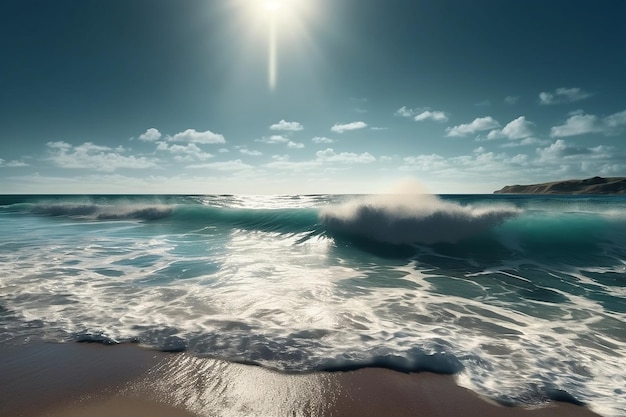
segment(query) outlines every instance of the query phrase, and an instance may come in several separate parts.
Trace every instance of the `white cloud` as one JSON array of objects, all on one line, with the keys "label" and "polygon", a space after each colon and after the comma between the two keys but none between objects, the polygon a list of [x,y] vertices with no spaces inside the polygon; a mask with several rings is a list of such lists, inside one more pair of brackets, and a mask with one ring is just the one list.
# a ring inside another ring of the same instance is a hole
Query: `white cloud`
[{"label": "white cloud", "polygon": [[545,92],[541,92],[539,95],[540,103],[545,104],[553,104],[554,102],[554,95],[550,93]]},{"label": "white cloud", "polygon": [[336,153],[333,148],[329,148],[317,152],[314,160],[296,161],[290,161],[289,155],[274,155],[271,162],[265,163],[262,167],[271,170],[288,171],[298,173],[308,172],[319,174],[339,169],[349,169],[351,165],[360,165],[372,163],[376,161],[375,157],[369,153],[365,152],[360,154],[348,152]]},{"label": "white cloud", "polygon": [[444,122],[448,121],[448,117],[444,112],[440,111],[425,111],[413,117],[415,121],[418,121],[431,120],[439,122]]},{"label": "white cloud", "polygon": [[437,154],[432,154],[428,155],[423,155],[413,156],[402,158],[405,164],[403,169],[401,166],[401,170],[412,170],[414,169],[424,171],[431,171],[440,169],[448,167],[448,163],[445,158]]},{"label": "white cloud", "polygon": [[493,129],[497,128],[501,125],[490,116],[486,116],[488,117],[477,118],[472,122],[468,124],[463,124],[452,127],[446,129],[447,135],[445,136],[452,137],[460,137],[475,133],[481,131]]},{"label": "white cloud", "polygon": [[500,129],[493,130],[489,133],[487,137],[488,139],[507,138],[512,140],[519,139],[523,139],[532,136],[531,128],[534,124],[534,123],[527,121],[524,116],[521,116],[508,123],[504,128]]},{"label": "white cloud", "polygon": [[319,144],[326,143],[324,144],[329,144],[334,142],[334,140],[330,138],[326,137],[321,137],[317,136],[312,139],[313,142]]},{"label": "white cloud", "polygon": [[205,169],[221,171],[238,171],[247,170],[253,167],[244,163],[239,159],[235,160],[221,162],[217,162],[202,164],[190,165],[185,168],[191,169]]},{"label": "white cloud", "polygon": [[521,140],[517,141],[508,142],[502,145],[503,148],[510,147],[515,147],[535,145],[545,145],[551,142],[532,137],[528,137]]},{"label": "white cloud", "polygon": [[525,154],[517,154],[511,158],[511,162],[516,165],[526,165],[529,161],[529,156]]},{"label": "white cloud", "polygon": [[618,134],[626,125],[626,110],[619,112],[600,119],[598,116],[585,114],[580,111],[573,112],[563,125],[552,127],[550,137],[566,137],[580,135],[590,133],[601,133],[607,135]]},{"label": "white cloud", "polygon": [[[490,131],[487,136],[486,139],[489,140],[499,139],[503,137],[503,136],[500,129],[496,129],[491,131]],[[483,141],[485,137],[479,136],[476,139],[476,141]]]},{"label": "white cloud", "polygon": [[593,115],[577,114],[570,117],[563,125],[552,127],[550,134],[551,137],[566,137],[579,135],[589,133],[597,132],[601,130],[598,124],[599,120],[597,116]]},{"label": "white cloud", "polygon": [[406,117],[412,117],[415,115],[416,111],[417,110],[409,109],[405,106],[403,106],[395,112],[396,117],[397,116]]},{"label": "white cloud", "polygon": [[166,151],[170,152],[174,154],[191,154],[201,152],[200,148],[196,144],[191,143],[184,145],[177,145],[179,144],[170,145],[165,142],[158,142],[157,146],[157,150],[162,151]]},{"label": "white cloud", "polygon": [[436,154],[419,155],[404,157],[397,170],[404,172],[409,172],[422,178],[429,178],[435,181],[457,181],[461,175],[468,186],[474,183],[489,184],[493,191],[507,184],[519,183],[519,178],[525,178],[525,183],[542,182],[561,178],[600,175],[624,175],[624,156],[609,146],[582,147],[560,139],[552,143],[535,149],[535,152],[525,153],[493,152],[481,146],[466,155],[451,156]]},{"label": "white cloud", "polygon": [[49,148],[54,149],[68,150],[72,148],[72,145],[69,144],[63,141],[58,141],[54,142],[48,142],[47,145]]},{"label": "white cloud", "polygon": [[535,124],[526,120],[524,116],[521,116],[508,123],[501,131],[502,134],[509,139],[522,139],[532,135],[531,127]]},{"label": "white cloud", "polygon": [[[288,155],[281,156],[277,155],[272,156],[274,160],[262,166],[268,169],[275,170],[288,171],[300,173],[305,172],[315,172],[319,174],[323,172],[328,172],[328,170],[345,169],[351,165],[357,164],[359,165],[372,163],[376,161],[375,157],[369,153],[365,152],[360,154],[348,152],[337,153],[331,148],[316,152],[316,158],[312,160],[300,161],[290,161]],[[340,165],[341,169],[334,165]]]},{"label": "white cloud", "polygon": [[142,169],[156,166],[155,162],[144,157],[124,156],[108,147],[96,145],[92,143],[88,142],[75,147],[65,142],[48,142],[48,159],[58,166],[64,168],[81,169],[94,169],[98,171],[111,172],[119,168]]},{"label": "white cloud", "polygon": [[269,137],[264,137],[260,139],[256,139],[255,141],[268,144],[276,144],[287,143],[290,141],[287,137],[280,135],[273,135]]},{"label": "white cloud", "polygon": [[440,122],[444,122],[448,120],[448,116],[445,112],[441,111],[431,111],[428,107],[424,108],[410,109],[405,106],[403,106],[395,112],[395,115],[408,118],[412,118],[416,121],[420,121],[431,120]]},{"label": "white cloud", "polygon": [[591,160],[600,160],[606,162],[616,158],[620,159],[620,155],[615,155],[614,148],[602,145],[591,148],[587,148],[571,145],[562,139],[559,139],[547,147],[543,148],[537,148],[537,153],[541,162],[549,162],[562,163],[568,160],[573,160],[579,163],[588,162]]},{"label": "white cloud", "polygon": [[345,124],[335,124],[331,129],[331,131],[338,133],[345,133],[343,132],[366,128],[368,126],[365,122],[359,121],[355,121],[357,122],[353,122]]},{"label": "white cloud", "polygon": [[96,145],[90,142],[87,142],[83,144],[75,147],[74,148],[76,152],[88,154],[89,153],[102,152],[111,150],[111,148],[106,146]]},{"label": "white cloud", "polygon": [[[538,148],[537,152],[542,160],[553,159],[561,158],[568,155],[573,153],[568,148],[568,146],[564,140],[560,139],[545,148]],[[581,152],[573,152],[576,154]]]},{"label": "white cloud", "polygon": [[4,160],[0,158],[0,168],[4,167],[8,168],[23,167],[29,166],[30,165],[22,161],[14,160],[7,162]]},{"label": "white cloud", "polygon": [[271,131],[272,130],[283,131],[301,131],[304,129],[303,125],[298,122],[289,122],[284,120],[280,120],[279,122],[270,126]]},{"label": "white cloud", "polygon": [[21,167],[25,167],[30,166],[30,165],[22,161],[14,160],[7,162],[4,166],[11,168]]},{"label": "white cloud", "polygon": [[269,169],[275,171],[289,171],[295,174],[299,175],[306,171],[311,172],[319,173],[322,163],[316,160],[302,161],[294,162],[296,161],[290,161],[288,157],[285,156],[283,157],[274,158],[274,160],[263,165],[263,168]]},{"label": "white cloud", "polygon": [[483,147],[481,146],[479,147],[475,149],[474,149],[473,153],[476,154],[485,153],[486,151],[487,150]]},{"label": "white cloud", "polygon": [[508,96],[504,98],[505,103],[510,104],[512,105],[517,103],[519,101],[519,97],[517,96]]},{"label": "white cloud", "polygon": [[552,92],[540,92],[539,97],[540,103],[546,105],[564,103],[574,102],[582,100],[588,98],[593,95],[579,88],[558,88]]},{"label": "white cloud", "polygon": [[526,155],[520,154],[511,157],[505,153],[499,153],[489,152],[483,147],[475,148],[471,155],[463,155],[446,158],[438,154],[422,155],[407,157],[403,158],[403,163],[399,168],[400,171],[414,172],[421,172],[444,178],[458,178],[459,174],[467,178],[479,178],[483,181],[487,180],[494,181],[502,181],[502,173],[509,173],[513,171],[518,170],[523,166],[528,164],[528,159]]},{"label": "white cloud", "polygon": [[603,119],[604,124],[609,128],[616,128],[624,126],[626,126],[626,110],[619,112],[611,115]]},{"label": "white cloud", "polygon": [[377,159],[368,152],[366,152],[359,154],[347,152],[337,153],[331,148],[327,148],[326,150],[316,152],[317,161],[326,162],[351,163],[372,163]]},{"label": "white cloud", "polygon": [[302,143],[292,141],[287,137],[280,135],[273,135],[269,137],[264,137],[260,139],[256,139],[255,141],[267,144],[286,144],[288,148],[293,149],[299,149],[304,148],[304,144]]},{"label": "white cloud", "polygon": [[262,156],[263,154],[263,153],[257,150],[250,150],[246,148],[242,148],[241,150],[240,148],[240,153],[250,156]]},{"label": "white cloud", "polygon": [[225,139],[223,135],[214,133],[208,130],[203,132],[196,131],[195,129],[188,129],[184,131],[179,133],[178,133],[171,137],[167,137],[169,141],[178,142],[184,142],[204,144],[209,144],[226,143]]},{"label": "white cloud", "polygon": [[149,128],[144,133],[139,136],[139,140],[149,142],[153,142],[159,140],[162,136],[158,129],[154,128]]},{"label": "white cloud", "polygon": [[203,151],[194,143],[188,143],[184,145],[176,144],[170,144],[160,141],[162,142],[157,142],[157,151],[163,151],[168,152],[174,155],[175,160],[180,161],[205,160],[212,158],[214,156],[211,154]]},{"label": "white cloud", "polygon": [[304,148],[304,144],[302,143],[298,143],[290,141],[287,145],[289,149],[300,149]]}]

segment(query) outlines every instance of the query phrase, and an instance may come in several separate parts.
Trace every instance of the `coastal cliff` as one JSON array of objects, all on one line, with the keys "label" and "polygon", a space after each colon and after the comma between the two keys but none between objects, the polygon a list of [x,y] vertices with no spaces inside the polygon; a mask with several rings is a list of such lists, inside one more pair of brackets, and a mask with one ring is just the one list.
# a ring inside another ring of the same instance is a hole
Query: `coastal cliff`
[{"label": "coastal cliff", "polygon": [[605,178],[596,176],[592,178],[577,180],[577,179],[536,184],[526,185],[508,185],[493,193],[512,194],[626,194],[626,177],[615,177]]}]

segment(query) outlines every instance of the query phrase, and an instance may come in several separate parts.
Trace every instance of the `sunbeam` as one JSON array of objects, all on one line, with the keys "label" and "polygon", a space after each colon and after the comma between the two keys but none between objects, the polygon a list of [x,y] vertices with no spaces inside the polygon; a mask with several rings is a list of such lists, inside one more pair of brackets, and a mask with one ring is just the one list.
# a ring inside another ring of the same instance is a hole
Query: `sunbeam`
[{"label": "sunbeam", "polygon": [[277,76],[277,44],[276,23],[274,19],[271,19],[269,27],[269,35],[268,68],[268,83],[269,87],[272,91],[276,88]]},{"label": "sunbeam", "polygon": [[298,42],[302,41],[303,32],[303,22],[311,13],[313,6],[313,2],[306,0],[255,0],[253,7],[247,7],[249,12],[257,23],[262,25],[267,32],[268,45],[267,54],[268,87],[272,91],[276,89],[278,81],[279,65],[279,52],[280,44],[286,39]]}]

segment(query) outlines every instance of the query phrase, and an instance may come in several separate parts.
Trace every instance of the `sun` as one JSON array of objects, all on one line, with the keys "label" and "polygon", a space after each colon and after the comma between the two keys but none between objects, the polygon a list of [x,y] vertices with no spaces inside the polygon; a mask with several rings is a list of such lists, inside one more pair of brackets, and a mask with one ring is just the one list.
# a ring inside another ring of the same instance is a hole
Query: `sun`
[{"label": "sun", "polygon": [[271,14],[274,14],[280,12],[280,10],[283,6],[283,2],[279,0],[266,0],[262,2],[262,8],[267,12]]},{"label": "sun", "polygon": [[237,0],[247,6],[243,8],[248,16],[261,22],[274,21],[282,28],[293,28],[299,25],[304,25],[304,21],[310,19],[312,10],[319,9],[315,6],[319,0]]},{"label": "sun", "polygon": [[289,6],[290,0],[260,0],[260,7],[263,13],[272,18],[283,17],[290,13]]}]

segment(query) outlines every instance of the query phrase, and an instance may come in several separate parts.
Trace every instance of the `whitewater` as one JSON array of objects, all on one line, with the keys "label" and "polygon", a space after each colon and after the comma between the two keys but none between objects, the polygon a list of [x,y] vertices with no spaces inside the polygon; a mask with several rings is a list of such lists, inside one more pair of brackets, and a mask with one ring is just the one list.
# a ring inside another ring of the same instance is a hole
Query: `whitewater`
[{"label": "whitewater", "polygon": [[454,375],[459,384],[503,404],[537,406],[554,399],[586,405],[603,416],[626,416],[626,196],[444,195],[411,194],[367,196],[333,195],[247,196],[110,195],[80,196],[54,195],[0,196],[0,344],[18,346],[41,341],[118,343],[133,342],[162,351],[180,351],[291,372],[344,370],[375,366],[409,372],[421,370]]}]

